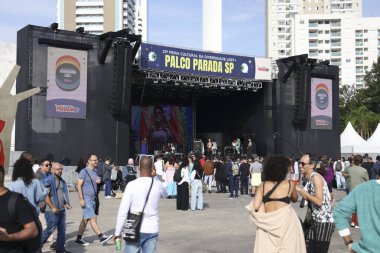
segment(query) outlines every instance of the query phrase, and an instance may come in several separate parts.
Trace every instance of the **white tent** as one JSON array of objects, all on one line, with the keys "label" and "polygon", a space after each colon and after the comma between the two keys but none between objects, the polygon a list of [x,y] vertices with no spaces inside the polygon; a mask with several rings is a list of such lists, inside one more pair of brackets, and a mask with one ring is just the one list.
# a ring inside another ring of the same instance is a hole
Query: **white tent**
[{"label": "white tent", "polygon": [[367,141],[368,144],[371,145],[376,146],[380,146],[380,123],[379,123],[376,129],[372,135]]},{"label": "white tent", "polygon": [[379,154],[380,154],[380,130],[379,125],[375,132],[371,138],[377,136],[377,141],[365,141],[355,130],[350,122],[349,122],[340,137],[341,141],[341,155],[347,154],[345,155],[354,154],[364,154],[366,153],[373,156]]},{"label": "white tent", "polygon": [[352,122],[348,122],[347,126],[341,134],[340,138],[341,144],[341,148],[346,147],[351,147],[366,146],[367,144],[365,140],[356,132],[351,123]]}]

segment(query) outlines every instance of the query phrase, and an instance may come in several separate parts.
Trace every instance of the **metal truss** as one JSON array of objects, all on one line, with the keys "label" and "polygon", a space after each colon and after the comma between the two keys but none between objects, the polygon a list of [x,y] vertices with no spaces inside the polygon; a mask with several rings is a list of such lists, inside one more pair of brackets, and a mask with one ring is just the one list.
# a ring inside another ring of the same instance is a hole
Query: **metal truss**
[{"label": "metal truss", "polygon": [[153,80],[153,84],[160,85],[164,85],[169,82],[175,85],[179,85],[192,87],[197,88],[212,88],[227,89],[244,90],[248,90],[256,92],[257,90],[262,88],[262,82],[249,79],[234,79],[222,78],[210,76],[201,76],[189,74],[184,74],[168,72],[163,72],[144,70],[146,75],[146,79]]}]

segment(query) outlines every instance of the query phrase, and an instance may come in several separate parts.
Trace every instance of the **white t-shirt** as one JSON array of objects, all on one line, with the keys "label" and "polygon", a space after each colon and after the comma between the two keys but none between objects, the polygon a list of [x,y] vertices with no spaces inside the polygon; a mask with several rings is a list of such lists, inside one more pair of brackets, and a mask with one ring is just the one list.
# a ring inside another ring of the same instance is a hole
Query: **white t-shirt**
[{"label": "white t-shirt", "polygon": [[[120,236],[123,225],[129,211],[132,213],[142,212],[143,207],[152,181],[152,177],[140,177],[128,183],[124,192],[119,208],[116,225],[115,231],[115,235]],[[145,233],[159,233],[159,222],[158,203],[160,198],[166,198],[167,194],[166,190],[159,181],[153,178],[154,182],[145,208],[141,227],[140,232]]]},{"label": "white t-shirt", "polygon": [[161,160],[157,160],[154,164],[156,170],[156,174],[158,175],[162,175],[163,173],[163,161]]}]

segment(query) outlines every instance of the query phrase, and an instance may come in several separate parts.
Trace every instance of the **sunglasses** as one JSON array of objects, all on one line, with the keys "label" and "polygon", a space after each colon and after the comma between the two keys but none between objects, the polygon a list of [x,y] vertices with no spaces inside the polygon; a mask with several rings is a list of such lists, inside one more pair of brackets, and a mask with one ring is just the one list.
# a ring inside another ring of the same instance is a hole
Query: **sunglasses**
[{"label": "sunglasses", "polygon": [[46,167],[50,167],[52,165],[48,164],[41,164]]},{"label": "sunglasses", "polygon": [[299,165],[300,166],[304,167],[305,165],[310,164],[312,163],[310,163],[300,162]]}]

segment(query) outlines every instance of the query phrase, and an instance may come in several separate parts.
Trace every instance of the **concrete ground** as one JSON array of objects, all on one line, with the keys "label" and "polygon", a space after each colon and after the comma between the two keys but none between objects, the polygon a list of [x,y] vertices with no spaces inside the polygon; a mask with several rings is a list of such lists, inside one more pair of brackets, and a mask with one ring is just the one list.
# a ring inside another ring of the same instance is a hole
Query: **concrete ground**
[{"label": "concrete ground", "polygon": [[[244,208],[252,199],[248,196],[241,196],[236,199],[229,199],[227,194],[206,193],[204,196],[205,208],[203,211],[176,211],[176,199],[163,199],[160,203],[160,232],[157,252],[161,253],[214,252],[253,252],[253,247],[256,227],[249,222],[248,211]],[[67,250],[74,252],[117,252],[112,240],[102,246],[98,239],[89,226],[85,232],[84,239],[91,243],[90,245],[85,247],[74,244],[76,237],[78,227],[82,214],[78,201],[77,192],[71,192],[70,197],[74,207],[67,212],[67,225],[66,246]],[[100,215],[98,218],[98,223],[103,233],[113,235],[120,199],[104,199],[104,192],[100,193],[101,198]],[[342,240],[335,230],[330,247],[330,252],[346,252],[346,248]],[[293,206],[300,217],[304,218],[306,210],[298,208],[299,202]],[[334,191],[335,201],[341,199],[345,194],[341,191]],[[360,237],[357,229],[351,229],[354,240]],[[50,252],[48,245],[45,245],[43,252]]]}]

